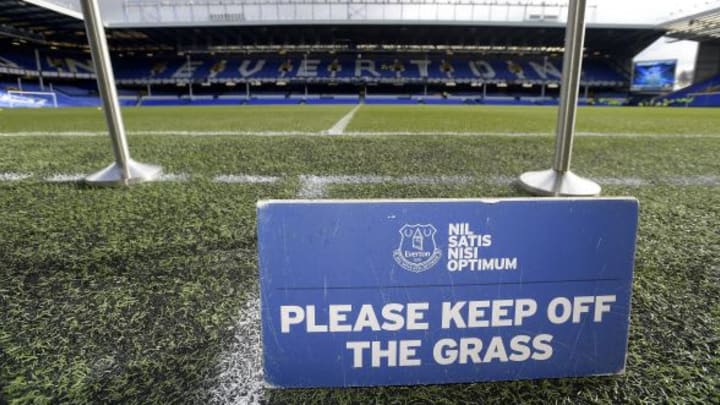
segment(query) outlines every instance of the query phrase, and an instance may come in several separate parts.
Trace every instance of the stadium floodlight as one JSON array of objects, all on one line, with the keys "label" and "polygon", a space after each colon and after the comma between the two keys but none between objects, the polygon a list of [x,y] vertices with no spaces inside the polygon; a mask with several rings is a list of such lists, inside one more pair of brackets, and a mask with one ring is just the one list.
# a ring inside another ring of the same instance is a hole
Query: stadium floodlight
[{"label": "stadium floodlight", "polygon": [[119,104],[113,71],[103,24],[102,23],[98,0],[81,0],[81,6],[100,93],[103,104],[103,108],[109,131],[115,156],[115,162],[99,172],[92,174],[85,179],[86,183],[93,185],[126,185],[154,180],[158,179],[162,171],[161,167],[137,162],[131,159]]},{"label": "stadium floodlight", "polygon": [[563,62],[562,80],[560,92],[561,96],[556,133],[556,145],[553,168],[548,170],[527,172],[522,174],[519,179],[519,183],[523,189],[535,195],[548,196],[595,196],[600,194],[601,188],[598,184],[590,180],[577,176],[569,170],[573,143],[582,58],[585,27],[585,18],[586,0],[569,1],[567,25],[565,39],[565,52]]}]

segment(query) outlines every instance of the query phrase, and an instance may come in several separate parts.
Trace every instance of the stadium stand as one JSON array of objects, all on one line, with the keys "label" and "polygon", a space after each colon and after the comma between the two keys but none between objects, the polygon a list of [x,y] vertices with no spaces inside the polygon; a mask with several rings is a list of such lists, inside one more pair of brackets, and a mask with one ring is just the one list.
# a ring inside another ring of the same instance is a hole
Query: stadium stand
[{"label": "stadium stand", "polygon": [[[448,24],[441,21],[377,23],[366,25],[336,23],[287,25],[270,22],[257,25],[215,19],[186,21],[184,27],[170,21],[149,22],[143,19],[160,17],[152,13],[145,15],[140,4],[123,2],[126,11],[110,19],[108,34],[119,92],[124,106],[173,105],[335,103],[418,103],[463,104],[471,103],[540,105],[557,103],[557,88],[562,68],[563,25],[556,20],[531,20],[537,16],[526,9],[522,20],[483,24],[458,21]],[[77,10],[50,10],[22,1],[0,0],[7,18],[0,32],[0,87],[6,91],[35,86],[42,91],[52,85],[60,106],[98,105],[93,69]],[[708,40],[692,21],[677,21],[668,25],[588,25],[580,104],[619,105],[650,100],[658,94],[632,94],[629,88],[633,55],[668,31],[677,36],[690,35],[695,39]],[[704,80],[695,87],[654,100],[669,105],[718,105],[717,96],[703,87]],[[172,4],[161,4],[162,12],[180,18]],[[487,7],[523,7],[489,2]],[[290,6],[297,14],[302,7],[294,2]],[[712,18],[712,13],[693,19]],[[310,18],[301,13],[296,18]]]},{"label": "stadium stand", "polygon": [[717,75],[701,82],[689,86],[653,100],[654,104],[674,106],[690,106],[697,107],[720,106],[720,75]]},{"label": "stadium stand", "polygon": [[[274,55],[270,54],[210,56],[195,56],[190,60],[183,57],[115,57],[116,76],[119,84],[170,84],[182,80],[217,82],[225,82],[229,80],[254,80],[275,82],[282,79],[310,81],[326,81],[349,82],[357,79],[394,82],[397,78],[409,83],[426,80],[444,82],[448,80],[463,82],[481,80],[491,83],[503,82],[534,83],[560,80],[562,65],[561,57],[556,56],[545,59],[541,57],[530,58],[513,55],[459,55],[384,53],[380,54],[309,54]],[[76,79],[93,78],[93,69],[88,55],[52,53],[41,59],[43,76]],[[628,78],[603,61],[587,59],[584,63],[583,84],[608,87],[627,85]],[[0,72],[20,71],[22,75],[36,73],[35,61],[28,54],[17,53],[0,53]]]},{"label": "stadium stand", "polygon": [[[114,63],[118,85],[125,86],[123,105],[174,105],[191,104],[200,105],[249,103],[338,103],[357,102],[357,97],[348,99],[347,94],[313,95],[291,90],[288,96],[269,95],[267,89],[252,98],[245,95],[219,98],[227,93],[233,93],[228,88],[240,83],[281,85],[292,84],[331,86],[346,84],[356,86],[360,84],[385,85],[382,92],[401,93],[399,97],[371,96],[366,102],[409,103],[424,102],[446,104],[463,104],[480,97],[493,104],[547,104],[553,99],[539,96],[539,86],[547,83],[558,84],[563,63],[559,57],[502,55],[381,53],[307,54],[276,54],[261,53],[248,55],[193,55],[189,57],[174,55],[163,57],[116,56]],[[69,84],[57,84],[60,105],[87,105],[94,92],[93,71],[87,54],[52,52],[41,59],[43,77],[70,80]],[[603,88],[627,87],[628,78],[605,61],[588,59],[584,64],[582,85]],[[16,52],[0,54],[0,71],[37,75],[31,55]],[[448,89],[443,89],[440,96],[406,97],[397,87],[413,85],[461,86],[465,94],[452,97],[442,96]],[[468,86],[477,86],[482,83],[501,86],[514,85],[523,89],[508,95],[501,94],[497,89],[484,97],[470,93]],[[209,89],[197,88],[197,94],[187,98],[177,92],[177,87],[189,82],[202,85]],[[154,94],[141,94],[147,84],[159,86]],[[523,91],[528,85],[537,87],[535,92]],[[335,89],[325,89],[325,93],[339,92]],[[357,94],[358,89],[354,88],[350,91]]]}]

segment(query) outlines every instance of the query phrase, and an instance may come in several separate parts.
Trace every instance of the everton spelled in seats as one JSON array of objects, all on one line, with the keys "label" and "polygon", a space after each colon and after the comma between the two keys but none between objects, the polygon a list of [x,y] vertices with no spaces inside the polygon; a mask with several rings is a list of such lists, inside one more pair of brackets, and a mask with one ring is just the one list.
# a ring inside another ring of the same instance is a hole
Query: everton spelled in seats
[{"label": "everton spelled in seats", "polygon": [[[480,81],[491,83],[507,82],[512,83],[528,82],[533,83],[560,81],[562,60],[558,57],[533,57],[495,56],[464,54],[458,55],[436,54],[381,53],[367,54],[296,54],[208,55],[174,56],[169,57],[112,55],[118,83],[171,83],[190,80],[198,82],[255,81],[269,81],[284,80],[310,82],[389,82],[398,81],[406,83],[421,82],[442,82],[453,81],[461,83]],[[41,56],[42,73],[47,77],[89,78],[94,71],[88,54],[51,54]],[[601,60],[589,59],[584,61],[582,82],[590,85],[607,86],[623,86],[628,79]],[[0,73],[19,73],[37,70],[33,54],[14,53],[0,54]]]}]

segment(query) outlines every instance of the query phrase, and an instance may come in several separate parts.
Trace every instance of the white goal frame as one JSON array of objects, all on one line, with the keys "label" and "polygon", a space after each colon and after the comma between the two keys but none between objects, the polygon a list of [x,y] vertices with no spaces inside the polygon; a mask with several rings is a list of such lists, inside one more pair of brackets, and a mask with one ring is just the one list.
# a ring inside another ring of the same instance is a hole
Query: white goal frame
[{"label": "white goal frame", "polygon": [[[37,95],[50,96],[52,100],[52,104],[53,108],[58,108],[57,98],[57,94],[54,92],[43,92],[29,91],[13,90],[9,90],[6,94],[13,95],[20,95],[18,96],[29,95],[27,96]],[[11,108],[13,105],[11,101]]]}]

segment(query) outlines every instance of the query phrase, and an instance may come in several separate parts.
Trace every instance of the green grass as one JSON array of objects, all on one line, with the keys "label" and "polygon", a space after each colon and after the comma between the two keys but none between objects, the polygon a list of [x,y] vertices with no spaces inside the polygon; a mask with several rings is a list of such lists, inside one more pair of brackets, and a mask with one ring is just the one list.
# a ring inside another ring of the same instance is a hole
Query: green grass
[{"label": "green grass", "polygon": [[[123,108],[124,120],[128,131],[236,131],[240,132],[255,131],[320,131],[328,128],[352,107],[345,106],[328,106],[319,108],[311,106],[276,106],[272,107],[252,106],[237,106],[235,107],[184,107],[180,109],[171,107],[133,108]],[[104,131],[106,127],[102,111],[96,108],[68,108],[43,110],[40,114],[30,109],[0,110],[0,132],[31,132]]]},{"label": "green grass", "polygon": [[[548,134],[554,132],[557,107],[460,106],[389,106],[365,105],[358,112],[346,130],[352,132],[471,132],[528,133]],[[234,106],[230,107],[184,107],[180,109],[171,107],[125,108],[123,114],[128,131],[198,131],[202,132],[223,131],[279,131],[318,132],[329,128],[353,107],[346,106]],[[652,134],[689,134],[720,135],[720,116],[715,109],[689,108],[602,108],[584,107],[579,109],[577,125],[578,132]],[[43,110],[39,115],[37,111],[20,109],[0,111],[0,133],[27,132],[103,131],[105,127],[102,111],[94,108]]]},{"label": "green grass", "polygon": [[[131,135],[130,146],[136,160],[161,163],[166,171],[192,175],[188,183],[154,183],[126,189],[94,189],[70,183],[48,185],[37,177],[57,173],[89,173],[109,163],[111,152],[106,137],[0,137],[0,172],[34,173],[34,179],[0,184],[0,403],[206,403],[218,378],[218,357],[232,345],[238,313],[257,292],[255,201],[266,198],[295,198],[300,174],[443,175],[472,175],[476,180],[470,185],[337,185],[329,188],[329,198],[483,197],[523,195],[514,188],[489,184],[484,180],[487,175],[515,176],[524,171],[550,167],[552,138],[406,136],[398,137],[182,137]],[[621,376],[537,381],[329,390],[265,390],[269,403],[462,403],[493,402],[710,403],[720,401],[720,192],[719,187],[672,187],[661,181],[670,176],[720,176],[720,142],[714,138],[632,138],[578,137],[573,166],[579,174],[601,177],[638,177],[651,182],[644,187],[606,186],[604,195],[636,195],[641,205],[627,371]],[[629,126],[621,132],[651,132],[651,114],[681,114],[656,133],[712,133],[713,110],[668,110],[600,108],[582,110],[581,115],[594,115],[606,125]],[[17,111],[0,111],[0,131],[26,131],[19,116],[36,130],[99,130],[82,120],[97,110]],[[288,130],[277,122],[296,119],[312,131],[328,128],[349,108],[281,107],[260,109],[266,118],[262,128]],[[172,115],[188,122],[207,123],[226,109],[149,109],[130,110],[142,116],[147,130],[180,129]],[[415,129],[431,123],[426,109],[389,108],[367,116],[376,107],[364,106],[351,125],[364,125],[399,114],[391,123],[394,130],[403,130],[403,115],[415,116]],[[281,182],[271,185],[219,185],[209,181],[217,174],[261,174],[282,176]],[[225,130],[259,124],[243,121],[252,115],[238,115],[212,129]],[[515,129],[523,127],[526,109],[502,109]],[[476,120],[474,131],[495,131],[502,123]],[[459,107],[448,114],[456,117],[494,109]],[[537,121],[553,121],[552,110],[529,109]],[[69,114],[64,122],[53,123],[58,114]],[[591,127],[593,133],[608,131],[603,127]]]},{"label": "green grass", "polygon": [[[137,160],[161,164],[168,173],[187,173],[193,176],[207,179],[219,174],[259,174],[266,175],[339,174],[403,175],[408,173],[420,175],[517,175],[524,171],[550,167],[554,141],[549,137],[516,138],[512,137],[397,136],[349,137],[320,138],[311,136],[245,137],[231,136],[193,137],[149,136],[130,136],[131,153]],[[720,173],[720,142],[715,138],[654,138],[650,141],[642,138],[586,137],[576,139],[572,167],[588,175],[603,177],[641,177],[649,180],[675,175],[704,175]],[[109,163],[112,156],[108,138],[102,137],[33,137],[0,138],[4,151],[0,158],[0,172],[29,172],[38,175],[49,175],[57,173],[89,173]]]},{"label": "green grass", "polygon": [[[485,132],[550,133],[554,132],[557,112],[557,107],[460,106],[364,106],[359,111],[347,130],[379,132],[393,131],[408,132]],[[720,116],[715,109],[645,108],[603,108],[583,107],[578,109],[577,128],[578,132],[657,134],[720,134]]]}]

